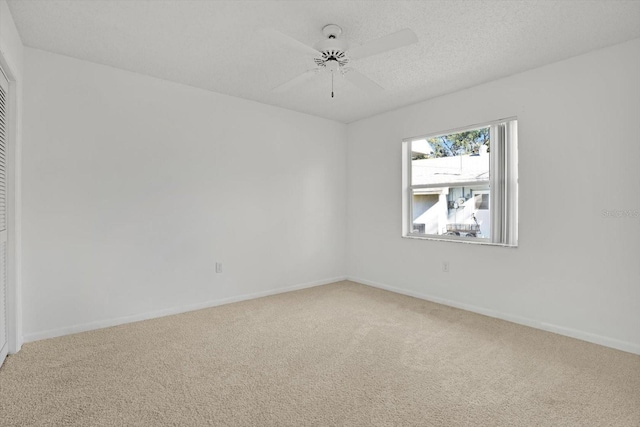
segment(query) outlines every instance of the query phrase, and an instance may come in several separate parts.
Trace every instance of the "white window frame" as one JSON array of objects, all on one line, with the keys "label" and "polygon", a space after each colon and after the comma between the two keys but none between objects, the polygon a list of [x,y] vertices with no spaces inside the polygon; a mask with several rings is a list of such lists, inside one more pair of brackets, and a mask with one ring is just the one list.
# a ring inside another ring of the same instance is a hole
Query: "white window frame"
[{"label": "white window frame", "polygon": [[[407,138],[402,141],[402,236],[408,238],[459,242],[511,247],[518,247],[518,160],[517,117],[511,117],[503,119],[425,135]],[[461,236],[425,234],[413,231],[413,191],[420,189],[430,189],[434,190],[455,187],[477,187],[482,182],[452,182],[448,185],[441,183],[432,184],[412,185],[412,172],[411,147],[412,141],[448,135],[485,127],[490,127],[490,177],[487,183],[490,188],[490,201],[491,235],[488,239],[482,239]]]}]

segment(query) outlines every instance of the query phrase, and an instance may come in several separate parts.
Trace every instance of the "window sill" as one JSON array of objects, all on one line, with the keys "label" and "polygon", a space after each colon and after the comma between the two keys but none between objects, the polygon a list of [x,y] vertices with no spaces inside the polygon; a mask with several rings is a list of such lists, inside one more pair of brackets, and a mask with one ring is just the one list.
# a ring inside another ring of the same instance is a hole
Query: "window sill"
[{"label": "window sill", "polygon": [[501,243],[495,243],[485,240],[480,240],[476,238],[468,238],[456,236],[441,236],[418,234],[409,234],[401,236],[403,238],[410,239],[423,240],[438,241],[456,243],[461,243],[475,245],[493,246],[509,248],[517,248],[517,245],[509,245]]}]

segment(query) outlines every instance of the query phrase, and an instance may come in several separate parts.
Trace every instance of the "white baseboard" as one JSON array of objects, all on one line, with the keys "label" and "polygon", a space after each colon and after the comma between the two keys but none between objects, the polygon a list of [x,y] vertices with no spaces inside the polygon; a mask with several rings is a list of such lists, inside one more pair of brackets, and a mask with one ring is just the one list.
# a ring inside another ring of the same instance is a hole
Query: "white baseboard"
[{"label": "white baseboard", "polygon": [[357,277],[340,276],[332,278],[264,291],[230,297],[139,314],[103,320],[56,329],[28,334],[24,336],[24,343],[119,325],[202,309],[247,300],[323,285],[341,281],[347,280],[405,295],[422,299],[441,304],[535,328],[628,352],[640,355],[640,345],[634,343],[543,322],[523,317],[450,300],[423,293],[411,291]]},{"label": "white baseboard", "polygon": [[574,329],[538,321],[533,319],[523,317],[454,301],[422,293],[410,291],[365,279],[356,277],[348,277],[347,280],[382,289],[401,294],[426,300],[440,304],[453,307],[480,314],[539,329],[616,349],[640,355],[640,344],[629,342]]},{"label": "white baseboard", "polygon": [[24,343],[50,338],[109,327],[176,314],[192,311],[268,296],[302,289],[309,288],[346,280],[345,276],[331,278],[263,291],[214,300],[164,309],[156,311],[109,319],[102,320],[39,332],[31,333],[24,336]]}]

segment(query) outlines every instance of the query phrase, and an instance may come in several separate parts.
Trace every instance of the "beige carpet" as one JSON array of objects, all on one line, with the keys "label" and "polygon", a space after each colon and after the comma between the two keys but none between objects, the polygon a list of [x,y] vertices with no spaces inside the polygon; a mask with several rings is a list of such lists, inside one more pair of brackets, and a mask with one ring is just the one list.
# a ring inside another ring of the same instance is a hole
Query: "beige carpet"
[{"label": "beige carpet", "polygon": [[20,353],[9,357],[0,371],[0,426],[194,426],[217,425],[244,426],[469,426],[492,425],[553,426],[640,426],[640,356],[635,355],[353,283],[343,282],[204,310],[27,344]]}]

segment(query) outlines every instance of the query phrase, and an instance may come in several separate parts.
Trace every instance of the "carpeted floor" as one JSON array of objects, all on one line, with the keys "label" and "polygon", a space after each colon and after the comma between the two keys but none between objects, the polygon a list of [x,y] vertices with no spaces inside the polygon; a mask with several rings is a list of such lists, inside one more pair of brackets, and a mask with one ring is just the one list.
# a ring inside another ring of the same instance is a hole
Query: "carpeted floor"
[{"label": "carpeted floor", "polygon": [[349,282],[334,284],[188,313],[27,344],[20,353],[9,357],[0,371],[0,426],[197,426],[214,425],[245,426],[499,426],[640,426],[640,356]]}]

